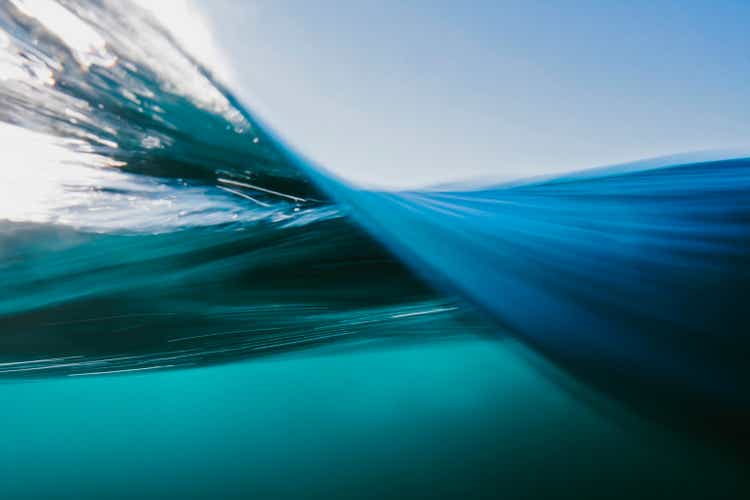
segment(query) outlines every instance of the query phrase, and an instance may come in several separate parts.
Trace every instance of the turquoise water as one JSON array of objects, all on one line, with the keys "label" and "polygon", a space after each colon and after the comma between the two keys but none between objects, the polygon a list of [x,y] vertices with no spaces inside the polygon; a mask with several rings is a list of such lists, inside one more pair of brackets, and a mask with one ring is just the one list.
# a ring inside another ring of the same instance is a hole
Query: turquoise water
[{"label": "turquoise water", "polygon": [[543,370],[512,343],[468,339],[427,345],[342,352],[317,351],[215,367],[148,374],[70,378],[3,384],[0,388],[0,403],[4,409],[0,463],[5,498],[475,498],[557,498],[646,497],[729,498],[741,482],[743,468],[714,450],[690,444],[627,413],[558,384],[560,374]]}]

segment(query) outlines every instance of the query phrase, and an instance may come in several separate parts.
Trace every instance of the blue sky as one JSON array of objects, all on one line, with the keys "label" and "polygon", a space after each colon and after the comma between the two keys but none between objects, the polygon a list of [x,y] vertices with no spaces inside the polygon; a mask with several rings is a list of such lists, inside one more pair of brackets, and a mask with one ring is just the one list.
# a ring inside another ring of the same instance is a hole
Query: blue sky
[{"label": "blue sky", "polygon": [[659,155],[707,149],[743,147],[750,143],[750,57],[747,29],[750,2],[742,1],[486,1],[242,0],[194,0],[213,29],[215,40],[231,63],[236,89],[259,104],[264,116],[292,143],[324,166],[356,182],[392,186],[413,186],[476,177],[503,179],[574,170]]}]

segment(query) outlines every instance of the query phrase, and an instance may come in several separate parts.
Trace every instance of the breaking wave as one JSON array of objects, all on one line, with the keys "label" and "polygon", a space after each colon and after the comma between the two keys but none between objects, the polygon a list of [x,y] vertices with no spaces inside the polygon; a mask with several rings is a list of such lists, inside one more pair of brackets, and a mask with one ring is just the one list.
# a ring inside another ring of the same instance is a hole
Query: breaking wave
[{"label": "breaking wave", "polygon": [[353,188],[297,154],[252,113],[146,9],[126,1],[42,1],[0,0],[0,138],[3,142],[0,187],[0,374],[7,376],[89,375],[193,366],[335,342],[348,345],[428,340],[470,334],[512,335],[585,382],[674,423],[733,437],[747,434],[743,421],[748,417],[748,279],[750,248],[750,156],[741,153],[683,156],[469,190],[378,192]]}]

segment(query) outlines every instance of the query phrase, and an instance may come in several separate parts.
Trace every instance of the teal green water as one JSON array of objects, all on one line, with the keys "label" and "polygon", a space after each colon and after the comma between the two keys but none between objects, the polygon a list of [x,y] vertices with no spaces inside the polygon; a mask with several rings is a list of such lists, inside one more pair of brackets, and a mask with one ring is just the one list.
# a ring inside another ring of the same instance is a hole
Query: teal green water
[{"label": "teal green water", "polygon": [[4,498],[459,498],[646,498],[740,498],[741,465],[713,450],[675,438],[622,410],[557,382],[562,375],[550,371],[512,342],[465,339],[405,347],[335,352],[323,350],[205,368],[124,375],[91,376],[4,382],[0,387],[3,414],[0,435],[0,480]]}]

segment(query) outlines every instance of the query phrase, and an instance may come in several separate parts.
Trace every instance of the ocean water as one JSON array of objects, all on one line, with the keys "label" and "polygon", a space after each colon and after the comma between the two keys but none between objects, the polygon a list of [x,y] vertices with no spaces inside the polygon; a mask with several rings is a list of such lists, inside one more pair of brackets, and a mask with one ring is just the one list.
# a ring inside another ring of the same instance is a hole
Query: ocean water
[{"label": "ocean water", "polygon": [[522,498],[632,496],[739,498],[747,491],[748,339],[747,303],[750,238],[750,155],[741,152],[683,155],[547,178],[471,188],[383,192],[355,188],[297,153],[165,29],[155,13],[127,1],[0,1],[0,398],[0,490],[5,498]]},{"label": "ocean water", "polygon": [[655,497],[676,495],[689,498],[741,498],[745,468],[729,456],[631,416],[620,408],[599,407],[591,398],[559,386],[560,374],[543,370],[512,343],[465,339],[380,349],[312,351],[212,367],[111,376],[59,378],[24,383],[6,382],[0,388],[0,399],[5,409],[1,462],[5,498],[546,498]]}]

